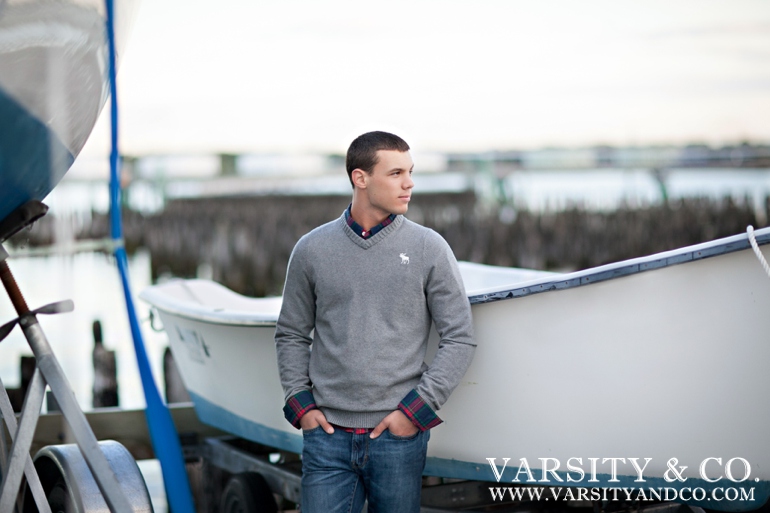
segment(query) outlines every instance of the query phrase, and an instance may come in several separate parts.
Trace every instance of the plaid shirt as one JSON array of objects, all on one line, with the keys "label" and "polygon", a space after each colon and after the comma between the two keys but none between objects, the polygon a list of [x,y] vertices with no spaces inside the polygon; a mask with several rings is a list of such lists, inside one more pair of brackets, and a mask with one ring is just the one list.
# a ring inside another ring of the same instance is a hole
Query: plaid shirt
[{"label": "plaid shirt", "polygon": [[391,214],[382,222],[367,232],[357,223],[353,219],[351,215],[351,210],[352,204],[345,210],[345,218],[348,225],[351,229],[365,240],[371,237],[390,224],[395,220],[397,214]]}]

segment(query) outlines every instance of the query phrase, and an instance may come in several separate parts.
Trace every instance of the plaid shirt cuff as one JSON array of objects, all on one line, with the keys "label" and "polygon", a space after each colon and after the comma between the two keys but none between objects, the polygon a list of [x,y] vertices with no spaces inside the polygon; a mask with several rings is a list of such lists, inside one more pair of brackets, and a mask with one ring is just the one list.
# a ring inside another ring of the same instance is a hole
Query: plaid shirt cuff
[{"label": "plaid shirt cuff", "polygon": [[300,420],[304,414],[309,411],[317,408],[312,392],[305,390],[296,394],[289,399],[283,409],[285,417],[295,428],[300,429]]},{"label": "plaid shirt cuff", "polygon": [[416,426],[423,432],[437,426],[443,422],[432,409],[415,390],[411,390],[403,400],[399,403],[398,407],[412,422]]}]

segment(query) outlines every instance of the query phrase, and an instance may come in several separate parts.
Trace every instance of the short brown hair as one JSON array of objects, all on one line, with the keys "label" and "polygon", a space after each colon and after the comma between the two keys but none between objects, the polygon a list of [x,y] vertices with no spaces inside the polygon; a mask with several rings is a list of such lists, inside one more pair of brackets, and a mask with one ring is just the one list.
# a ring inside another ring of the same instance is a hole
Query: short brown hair
[{"label": "short brown hair", "polygon": [[379,131],[373,131],[358,136],[351,144],[348,150],[346,158],[346,169],[352,186],[352,172],[356,169],[361,169],[370,174],[378,161],[377,152],[381,150],[390,150],[404,152],[411,150],[409,145],[400,137],[390,133]]}]

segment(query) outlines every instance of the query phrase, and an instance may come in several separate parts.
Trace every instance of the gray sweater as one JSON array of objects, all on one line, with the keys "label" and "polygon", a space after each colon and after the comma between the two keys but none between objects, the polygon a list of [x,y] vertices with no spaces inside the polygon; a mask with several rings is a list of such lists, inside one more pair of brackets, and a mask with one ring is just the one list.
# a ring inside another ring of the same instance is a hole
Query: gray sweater
[{"label": "gray sweater", "polygon": [[[286,400],[302,391],[311,391],[317,404],[329,422],[347,427],[373,428],[396,407],[413,388],[433,410],[438,410],[458,384],[470,363],[475,349],[470,308],[456,261],[450,248],[440,235],[400,216],[372,237],[364,240],[347,225],[343,214],[340,218],[317,228],[301,238],[292,252],[283,295],[283,304],[277,325],[275,338],[279,370]],[[439,350],[429,368],[424,361],[432,320],[440,338]]]}]

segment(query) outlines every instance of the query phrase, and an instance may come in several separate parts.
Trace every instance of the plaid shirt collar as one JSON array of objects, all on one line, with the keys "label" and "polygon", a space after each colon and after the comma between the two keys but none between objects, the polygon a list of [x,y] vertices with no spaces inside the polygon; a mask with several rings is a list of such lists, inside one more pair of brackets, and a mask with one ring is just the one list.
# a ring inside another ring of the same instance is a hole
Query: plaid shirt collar
[{"label": "plaid shirt collar", "polygon": [[396,219],[397,215],[395,214],[391,214],[382,222],[368,231],[364,230],[351,216],[351,210],[352,204],[348,206],[345,212],[345,218],[348,225],[353,231],[365,240],[373,236],[390,224]]}]

